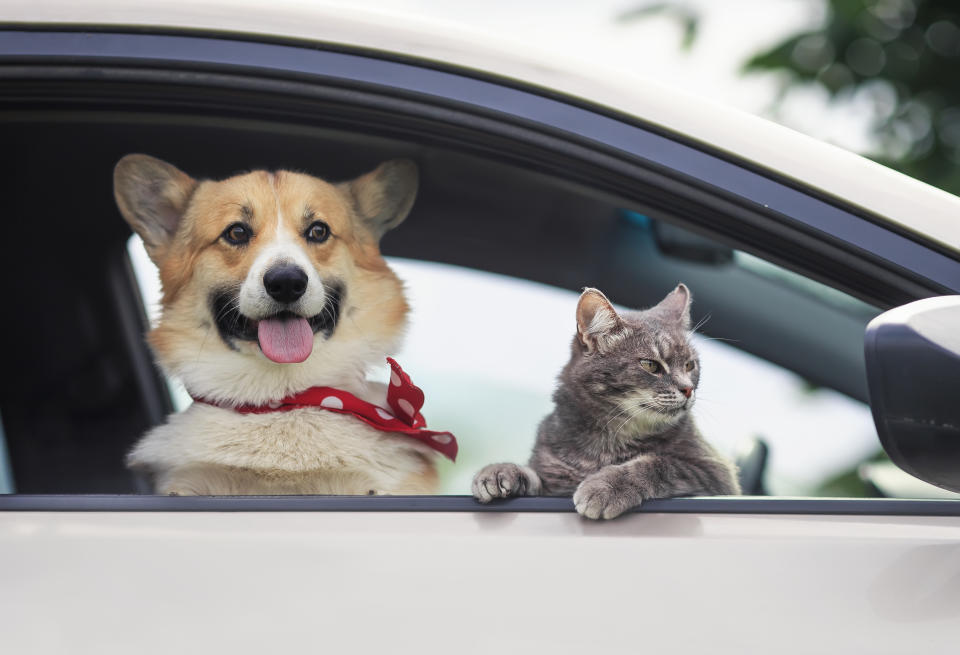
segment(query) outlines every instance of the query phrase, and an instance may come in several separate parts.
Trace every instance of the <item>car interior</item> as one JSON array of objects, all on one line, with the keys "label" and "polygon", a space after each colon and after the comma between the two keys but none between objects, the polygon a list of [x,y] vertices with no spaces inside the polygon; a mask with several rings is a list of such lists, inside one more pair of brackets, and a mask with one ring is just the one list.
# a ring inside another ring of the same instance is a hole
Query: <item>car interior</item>
[{"label": "car interior", "polygon": [[[221,178],[252,168],[295,169],[335,181],[354,177],[393,157],[409,157],[421,167],[421,189],[412,213],[401,228],[388,234],[381,245],[385,255],[455,265],[578,291],[587,285],[601,288],[620,305],[639,308],[654,304],[681,279],[696,291],[693,322],[705,322],[699,332],[796,373],[813,386],[828,388],[865,403],[867,397],[862,348],[865,324],[881,309],[746,253],[734,239],[709,239],[640,204],[516,161],[501,161],[491,143],[489,152],[468,150],[417,135],[378,132],[367,125],[345,126],[343,121],[252,120],[186,111],[161,113],[146,107],[113,111],[102,108],[92,110],[10,112],[0,117],[0,137],[9,156],[4,158],[7,210],[1,260],[7,308],[0,414],[13,490],[19,493],[135,493],[144,489],[123,465],[124,455],[138,437],[173,409],[169,391],[143,340],[147,319],[125,247],[131,233],[114,206],[111,169],[124,154],[142,152],[167,160],[196,177]],[[740,461],[751,491],[761,492],[765,446],[758,441]]]}]

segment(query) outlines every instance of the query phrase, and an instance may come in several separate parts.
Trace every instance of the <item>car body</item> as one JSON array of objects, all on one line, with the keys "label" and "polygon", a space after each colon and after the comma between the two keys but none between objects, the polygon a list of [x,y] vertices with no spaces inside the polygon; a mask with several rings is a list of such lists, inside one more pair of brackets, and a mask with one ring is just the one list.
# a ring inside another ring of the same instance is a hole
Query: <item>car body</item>
[{"label": "car body", "polygon": [[[378,498],[174,498],[120,494],[136,485],[119,464],[133,437],[173,408],[172,400],[141,339],[145,319],[124,247],[128,237],[98,176],[128,150],[146,148],[212,176],[243,166],[304,166],[339,175],[389,153],[419,158],[425,171],[420,213],[386,242],[387,253],[468,267],[572,289],[595,284],[630,306],[645,306],[680,274],[713,311],[710,336],[741,339],[738,347],[861,402],[868,399],[863,363],[863,327],[880,311],[924,297],[960,292],[960,199],[858,157],[768,123],[651,85],[536,58],[435,26],[296,3],[174,2],[149,8],[118,2],[5,2],[0,5],[0,106],[14,216],[3,257],[5,280],[17,281],[30,261],[33,285],[7,284],[11,305],[40,316],[49,302],[24,287],[58,288],[66,321],[23,322],[4,357],[4,423],[20,495],[0,496],[0,626],[9,652],[232,651],[345,648],[355,651],[656,651],[905,652],[951,653],[956,644],[960,500],[723,498],[657,500],[614,522],[586,522],[567,499],[519,499],[482,507],[467,497]],[[728,264],[732,248],[843,295],[814,295]],[[665,224],[683,230],[673,241]]]}]

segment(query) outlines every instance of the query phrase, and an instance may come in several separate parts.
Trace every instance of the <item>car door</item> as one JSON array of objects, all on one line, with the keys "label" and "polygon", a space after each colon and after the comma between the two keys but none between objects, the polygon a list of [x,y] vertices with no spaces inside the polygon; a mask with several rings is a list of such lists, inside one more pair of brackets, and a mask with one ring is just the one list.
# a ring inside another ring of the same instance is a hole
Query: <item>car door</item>
[{"label": "car door", "polygon": [[[436,651],[501,649],[735,651],[760,647],[798,653],[816,649],[902,652],[923,636],[928,652],[947,652],[953,642],[960,504],[951,500],[720,498],[656,500],[615,522],[588,522],[575,514],[569,499],[525,498],[482,507],[468,497],[367,497],[177,498],[124,494],[137,488],[120,464],[131,439],[170,410],[172,402],[139,337],[146,320],[124,250],[128,236],[113,216],[100,172],[126,150],[147,145],[186,157],[211,176],[237,165],[312,165],[321,173],[350,170],[383,153],[411,154],[427,164],[422,213],[385,245],[391,255],[462,266],[573,290],[590,282],[613,290],[624,305],[649,306],[667,277],[695,276],[715,314],[707,334],[853,400],[867,400],[861,345],[863,325],[878,311],[922,297],[960,290],[959,256],[936,239],[709,144],[593,103],[494,76],[394,55],[245,36],[165,30],[9,28],[0,35],[4,135],[20,164],[9,164],[17,223],[4,251],[5,280],[21,280],[27,253],[49,253],[78,267],[48,263],[49,280],[77,292],[76,315],[89,316],[90,333],[74,343],[87,355],[61,370],[77,325],[19,321],[19,334],[42,333],[47,347],[6,353],[3,418],[17,489],[41,492],[0,496],[3,631],[14,650],[59,651],[329,648]],[[704,260],[740,252],[843,295],[821,298],[745,270]],[[22,216],[39,216],[63,244],[91,230],[103,249],[79,255],[40,236]],[[18,287],[18,307],[41,307],[42,302]],[[46,374],[55,371],[79,386],[69,394]],[[83,161],[52,157],[66,143]],[[779,311],[757,312],[757,299],[769,299]],[[82,199],[86,224],[68,209]],[[490,189],[505,191],[502,205],[492,204]],[[663,267],[642,268],[647,251]],[[39,392],[54,388],[59,404]],[[662,225],[681,229],[673,240]]]}]

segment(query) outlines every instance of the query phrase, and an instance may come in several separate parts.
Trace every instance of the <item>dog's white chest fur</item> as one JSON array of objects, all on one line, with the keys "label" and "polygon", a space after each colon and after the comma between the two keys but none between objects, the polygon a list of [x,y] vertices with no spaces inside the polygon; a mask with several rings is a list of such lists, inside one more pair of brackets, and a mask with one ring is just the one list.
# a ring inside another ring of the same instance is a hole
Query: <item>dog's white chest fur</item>
[{"label": "dog's white chest fur", "polygon": [[382,493],[420,493],[420,478],[431,466],[433,451],[414,440],[377,430],[350,416],[312,408],[262,414],[239,414],[234,411],[197,403],[169,419],[168,423],[152,430],[137,444],[127,460],[131,466],[147,468],[157,475],[157,488],[160,493],[197,494],[262,493],[328,493],[351,494]]}]

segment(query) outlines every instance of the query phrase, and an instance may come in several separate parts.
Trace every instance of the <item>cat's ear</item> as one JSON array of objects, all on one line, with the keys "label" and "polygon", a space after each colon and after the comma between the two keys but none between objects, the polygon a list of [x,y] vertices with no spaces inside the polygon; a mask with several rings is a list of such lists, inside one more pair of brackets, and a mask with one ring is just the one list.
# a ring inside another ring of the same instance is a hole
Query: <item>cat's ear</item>
[{"label": "cat's ear", "polygon": [[623,332],[624,325],[622,320],[604,294],[595,288],[586,288],[579,299],[577,307],[577,338],[588,352],[605,349]]},{"label": "cat's ear", "polygon": [[689,330],[691,325],[690,308],[692,297],[688,288],[685,284],[681,283],[654,308],[668,320],[675,322],[679,322],[685,330]]}]

